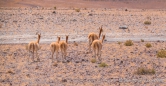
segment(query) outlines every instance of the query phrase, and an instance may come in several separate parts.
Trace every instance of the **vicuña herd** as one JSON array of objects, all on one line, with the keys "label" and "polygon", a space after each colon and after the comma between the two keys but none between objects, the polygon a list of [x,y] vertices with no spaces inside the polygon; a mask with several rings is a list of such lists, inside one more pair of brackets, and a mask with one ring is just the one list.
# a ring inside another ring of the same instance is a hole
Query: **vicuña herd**
[{"label": "vicu\u00f1a herd", "polygon": [[[98,36],[96,33],[89,33],[88,37],[89,41],[89,52],[91,52],[91,46],[93,50],[94,55],[93,53],[93,55],[96,59],[98,56],[99,61],[101,61],[101,54],[102,44],[105,38],[105,36],[104,34],[101,41],[100,38],[101,34],[103,31],[102,27],[103,26],[99,27],[99,32]],[[58,53],[61,52],[62,56],[62,58],[60,59],[66,60],[67,51],[68,45],[68,35],[66,35],[66,39],[65,41],[61,41],[60,37],[58,35],[57,40],[56,42],[52,42],[50,45],[51,54],[52,62],[54,61],[54,52],[56,55],[56,60],[58,57]],[[35,41],[30,42],[28,45],[28,49],[29,53],[32,53],[32,61],[34,61],[34,53],[36,53],[36,56],[39,61],[39,57],[37,52],[40,48],[39,43],[41,37],[41,33],[35,33],[38,35],[38,39]],[[75,44],[76,44],[75,40],[74,43]],[[77,45],[78,47],[78,44]]]}]

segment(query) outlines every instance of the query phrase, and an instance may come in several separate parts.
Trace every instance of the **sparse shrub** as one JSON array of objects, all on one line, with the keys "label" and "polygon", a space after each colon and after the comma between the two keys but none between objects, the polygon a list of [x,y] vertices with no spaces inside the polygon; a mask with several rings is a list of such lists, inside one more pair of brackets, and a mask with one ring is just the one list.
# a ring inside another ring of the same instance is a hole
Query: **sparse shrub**
[{"label": "sparse shrub", "polygon": [[148,42],[145,46],[148,48],[152,47],[153,46],[149,43]]},{"label": "sparse shrub", "polygon": [[124,45],[127,46],[132,46],[133,44],[132,40],[127,40]]},{"label": "sparse shrub", "polygon": [[54,9],[56,10],[57,9],[55,5]]},{"label": "sparse shrub", "polygon": [[141,42],[144,42],[143,38],[142,40],[141,38]]},{"label": "sparse shrub", "polygon": [[96,59],[91,59],[91,62],[94,63],[96,62]]},{"label": "sparse shrub", "polygon": [[160,50],[159,52],[158,50],[157,57],[160,58],[166,58],[166,50]]},{"label": "sparse shrub", "polygon": [[101,63],[100,65],[99,63],[99,67],[104,67],[109,66],[105,63]]},{"label": "sparse shrub", "polygon": [[119,45],[123,43],[122,42],[118,42]]},{"label": "sparse shrub", "polygon": [[148,69],[141,67],[140,68],[139,67],[135,73],[139,75],[144,75],[151,74],[155,74],[155,70],[153,69]]},{"label": "sparse shrub", "polygon": [[76,12],[80,12],[80,9],[78,8],[75,9]]},{"label": "sparse shrub", "polygon": [[151,21],[145,21],[144,24],[146,25],[150,25],[151,23]]}]

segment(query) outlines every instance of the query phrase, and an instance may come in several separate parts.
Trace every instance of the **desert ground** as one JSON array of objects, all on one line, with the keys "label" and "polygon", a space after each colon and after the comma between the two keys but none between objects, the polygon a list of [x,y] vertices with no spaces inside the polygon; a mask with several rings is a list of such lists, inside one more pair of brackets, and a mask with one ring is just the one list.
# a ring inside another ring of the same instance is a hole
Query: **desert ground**
[{"label": "desert ground", "polygon": [[[157,53],[161,50],[166,50],[166,8],[165,10],[166,2],[163,0],[148,0],[145,2],[142,0],[131,0],[133,1],[125,0],[92,0],[94,1],[86,0],[72,0],[69,2],[66,0],[61,1],[59,0],[54,1],[54,0],[44,0],[1,0],[0,3],[0,86],[144,86],[166,86],[166,58],[158,58]],[[102,52],[101,56],[102,60],[101,62],[97,59],[93,64],[92,60],[96,57],[93,56],[93,51],[88,52],[88,34],[91,32],[98,34],[101,25],[103,29],[102,35],[107,35],[102,45]],[[55,54],[54,57],[54,61],[52,63],[50,46],[51,42],[57,41],[57,36],[61,36],[61,40],[65,40],[65,35],[69,35],[67,54],[67,59],[63,61],[61,52],[60,51],[57,59]],[[34,63],[31,59],[33,55],[27,51],[27,44],[31,41],[37,40],[37,36],[36,33],[41,33],[41,38],[39,43],[41,48],[38,52],[39,61],[36,56]],[[154,69],[155,74],[148,74],[140,75],[135,72],[139,69],[138,68]],[[125,46],[126,40],[133,40],[133,46]],[[100,67],[100,63],[104,63],[106,63],[107,67]],[[148,48],[145,45],[149,42],[152,46]],[[144,24],[145,21],[150,21],[151,25]],[[118,27],[127,27],[127,29],[121,29]],[[74,41],[79,45],[75,47]]]}]

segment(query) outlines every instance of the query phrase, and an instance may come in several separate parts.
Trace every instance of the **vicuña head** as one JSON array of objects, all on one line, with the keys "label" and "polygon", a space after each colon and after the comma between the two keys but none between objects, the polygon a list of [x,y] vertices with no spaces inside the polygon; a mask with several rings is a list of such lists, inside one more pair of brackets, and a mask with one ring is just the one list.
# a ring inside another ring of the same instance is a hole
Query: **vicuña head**
[{"label": "vicu\u00f1a head", "polygon": [[93,41],[97,39],[100,39],[101,34],[103,31],[102,27],[103,26],[99,27],[99,35],[96,34],[92,32],[93,33],[89,33],[88,37],[89,41],[89,51],[90,53],[91,49],[90,47]]}]

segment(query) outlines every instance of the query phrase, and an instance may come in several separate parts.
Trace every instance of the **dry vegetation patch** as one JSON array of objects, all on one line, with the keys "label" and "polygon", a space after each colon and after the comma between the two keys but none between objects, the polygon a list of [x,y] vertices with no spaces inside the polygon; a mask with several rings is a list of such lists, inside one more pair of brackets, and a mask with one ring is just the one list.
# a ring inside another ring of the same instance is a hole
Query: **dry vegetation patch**
[{"label": "dry vegetation patch", "polygon": [[145,43],[147,44],[145,45],[148,49],[149,48],[153,46],[149,43]]},{"label": "dry vegetation patch", "polygon": [[151,74],[155,74],[155,70],[153,68],[151,69],[146,68],[142,67],[140,67],[140,69],[139,67],[135,73],[139,75],[146,75]]},{"label": "dry vegetation patch", "polygon": [[109,66],[105,63],[103,61],[100,65],[99,63],[99,67],[105,67]]},{"label": "dry vegetation patch", "polygon": [[92,64],[93,63],[96,63],[96,59],[91,59]]},{"label": "dry vegetation patch", "polygon": [[132,46],[133,44],[132,40],[127,40],[124,45],[127,46]]},{"label": "dry vegetation patch", "polygon": [[80,9],[78,8],[75,9],[76,12],[80,12]]},{"label": "dry vegetation patch", "polygon": [[150,25],[151,23],[151,21],[145,21],[144,24],[146,25]]},{"label": "dry vegetation patch", "polygon": [[54,7],[55,11],[57,8],[55,5]]},{"label": "dry vegetation patch", "polygon": [[157,52],[157,57],[160,58],[166,58],[166,50],[161,50]]},{"label": "dry vegetation patch", "polygon": [[142,40],[141,38],[141,42],[144,42],[143,38]]}]

